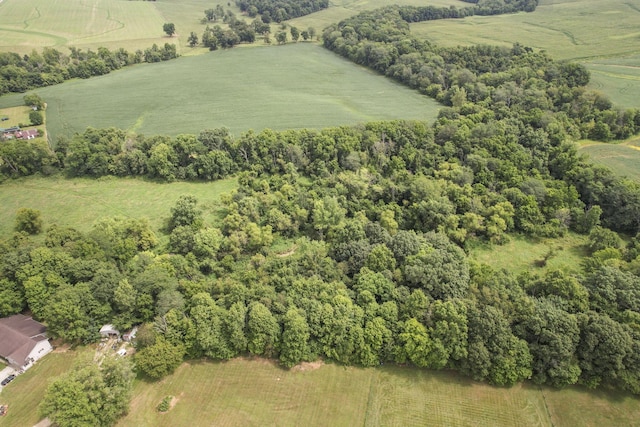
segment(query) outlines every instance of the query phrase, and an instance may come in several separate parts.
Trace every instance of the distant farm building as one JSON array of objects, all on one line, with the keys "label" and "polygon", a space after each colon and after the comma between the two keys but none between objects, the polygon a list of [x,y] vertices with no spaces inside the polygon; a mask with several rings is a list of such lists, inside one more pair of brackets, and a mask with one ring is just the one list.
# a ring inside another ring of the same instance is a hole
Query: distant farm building
[{"label": "distant farm building", "polygon": [[28,140],[33,139],[39,136],[37,129],[32,129],[22,130],[17,126],[9,128],[6,129],[0,128],[0,133],[4,139],[17,139]]},{"label": "distant farm building", "polygon": [[21,314],[17,314],[9,317],[0,319],[0,356],[16,369],[20,369],[25,370],[31,367],[35,362],[49,353],[53,349],[46,336],[46,327],[42,324],[28,317]]},{"label": "distant farm building", "polygon": [[129,331],[124,334],[123,333],[122,339],[127,342],[131,342],[135,337],[138,329],[138,327],[136,326]]}]

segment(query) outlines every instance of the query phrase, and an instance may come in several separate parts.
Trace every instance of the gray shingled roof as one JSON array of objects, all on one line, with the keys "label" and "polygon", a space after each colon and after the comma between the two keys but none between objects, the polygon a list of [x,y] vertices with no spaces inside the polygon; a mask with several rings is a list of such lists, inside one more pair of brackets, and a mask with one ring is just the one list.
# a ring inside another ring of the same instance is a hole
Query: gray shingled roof
[{"label": "gray shingled roof", "polygon": [[25,362],[31,351],[38,342],[47,339],[45,334],[46,330],[45,326],[29,317],[19,314],[9,317],[0,319],[0,356],[8,360],[12,360],[21,365]]}]

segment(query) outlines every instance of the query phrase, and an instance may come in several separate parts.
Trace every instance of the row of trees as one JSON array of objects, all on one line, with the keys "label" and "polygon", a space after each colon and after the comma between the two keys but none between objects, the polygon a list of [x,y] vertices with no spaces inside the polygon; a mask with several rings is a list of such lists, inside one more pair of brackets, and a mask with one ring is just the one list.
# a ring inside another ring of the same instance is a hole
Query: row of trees
[{"label": "row of trees", "polygon": [[587,138],[604,141],[626,138],[640,131],[640,115],[638,110],[619,110],[602,94],[584,89],[590,78],[587,70],[579,64],[555,62],[543,52],[534,53],[531,49],[518,45],[508,48],[485,46],[442,48],[411,37],[409,25],[413,20],[438,19],[439,16],[421,16],[419,8],[391,6],[381,9],[364,12],[325,29],[323,34],[324,46],[339,54],[417,89],[444,104],[455,108],[458,114],[475,115],[479,106],[490,109],[497,118],[522,120],[536,128],[545,128],[547,119],[556,118],[563,131],[575,138]]},{"label": "row of trees", "polygon": [[305,0],[301,1],[283,0],[236,0],[236,4],[242,12],[247,13],[250,17],[254,17],[259,13],[266,24],[272,21],[279,23],[283,21],[310,14],[326,8],[330,5],[328,0]]},{"label": "row of trees", "polygon": [[16,53],[6,52],[0,52],[0,96],[12,92],[23,92],[36,88],[57,84],[72,78],[86,78],[102,75],[125,66],[146,62],[158,62],[176,58],[178,55],[175,44],[166,43],[162,48],[155,44],[150,48],[130,52],[122,48],[113,51],[101,46],[97,51],[90,50],[85,51],[71,46],[69,55],[47,46],[41,53],[34,50],[31,54],[22,56]]}]

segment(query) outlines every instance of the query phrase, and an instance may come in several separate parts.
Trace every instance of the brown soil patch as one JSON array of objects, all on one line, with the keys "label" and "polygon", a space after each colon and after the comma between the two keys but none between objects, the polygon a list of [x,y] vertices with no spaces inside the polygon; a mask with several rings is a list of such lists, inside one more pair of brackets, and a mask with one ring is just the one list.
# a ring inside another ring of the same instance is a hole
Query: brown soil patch
[{"label": "brown soil patch", "polygon": [[324,363],[321,359],[313,362],[303,362],[291,368],[292,371],[302,371],[300,372],[317,370],[318,369],[324,365]]},{"label": "brown soil patch", "polygon": [[71,345],[69,344],[64,344],[56,346],[52,352],[55,353],[65,353],[71,349]]},{"label": "brown soil patch", "polygon": [[174,396],[171,401],[170,404],[169,411],[173,409],[179,400],[179,398],[175,396]]}]

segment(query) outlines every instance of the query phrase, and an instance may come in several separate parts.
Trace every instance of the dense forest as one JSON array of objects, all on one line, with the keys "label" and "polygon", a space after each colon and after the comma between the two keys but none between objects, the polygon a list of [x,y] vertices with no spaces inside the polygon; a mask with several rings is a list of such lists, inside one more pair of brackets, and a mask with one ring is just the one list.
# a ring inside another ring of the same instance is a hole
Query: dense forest
[{"label": "dense forest", "polygon": [[[122,330],[141,323],[135,359],[138,369],[153,379],[168,374],[185,358],[226,359],[245,354],[276,358],[286,367],[321,357],[338,363],[375,366],[388,361],[435,369],[454,369],[477,380],[508,386],[524,379],[560,387],[572,384],[614,387],[640,394],[640,187],[579,156],[572,140],[583,137],[605,140],[633,135],[640,130],[638,110],[617,111],[605,97],[584,88],[590,76],[582,66],[558,62],[518,44],[509,49],[485,46],[445,49],[410,37],[407,15],[423,14],[422,8],[390,7],[357,15],[324,31],[326,47],[416,88],[446,104],[434,123],[411,121],[377,122],[319,130],[251,131],[235,138],[222,128],[178,137],[130,135],[119,129],[92,129],[58,141],[53,152],[44,141],[4,141],[0,146],[2,180],[36,174],[65,174],[70,177],[137,176],[160,181],[216,179],[236,175],[239,188],[224,197],[220,222],[205,223],[200,206],[208,201],[184,195],[167,211],[165,228],[154,231],[144,218],[102,218],[87,233],[50,224],[44,231],[39,212],[25,208],[16,216],[16,233],[0,242],[0,317],[26,310],[47,324],[52,335],[73,343],[93,342],[102,323],[113,323]],[[575,273],[555,270],[514,274],[472,261],[467,252],[477,244],[501,245],[515,233],[530,237],[558,237],[570,232],[588,235],[588,255]]]}]

